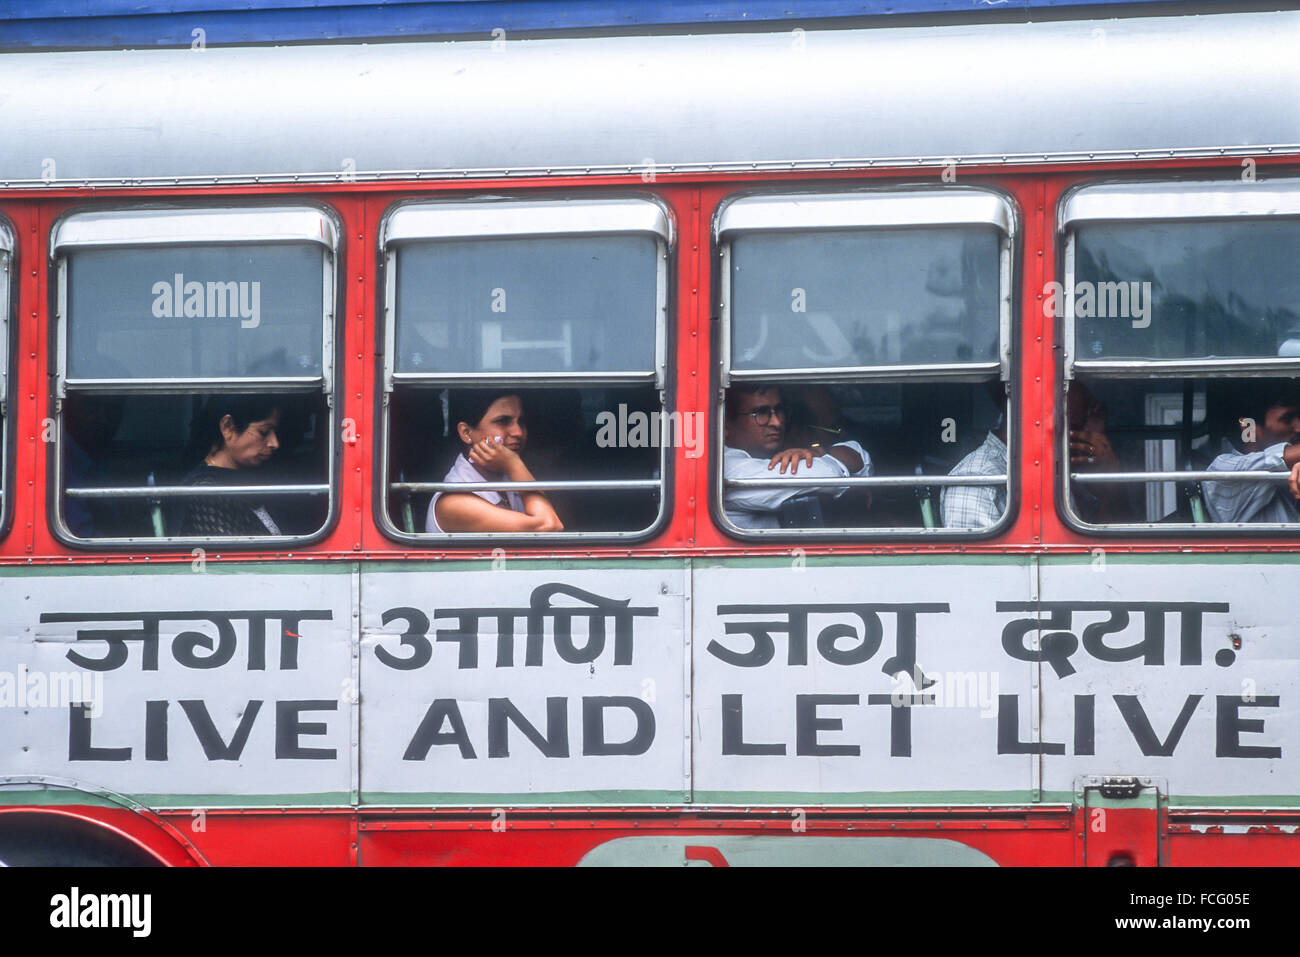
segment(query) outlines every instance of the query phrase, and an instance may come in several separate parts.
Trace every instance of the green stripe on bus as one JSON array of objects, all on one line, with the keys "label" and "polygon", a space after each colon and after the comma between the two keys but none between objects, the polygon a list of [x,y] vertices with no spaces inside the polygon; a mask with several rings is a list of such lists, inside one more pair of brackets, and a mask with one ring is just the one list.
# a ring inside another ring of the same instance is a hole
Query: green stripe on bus
[{"label": "green stripe on bus", "polygon": [[[528,806],[659,805],[691,811],[705,808],[784,807],[834,811],[845,807],[968,806],[1012,806],[1035,807],[1068,806],[1075,803],[1074,791],[1043,792],[1036,801],[1032,790],[1004,791],[928,791],[815,793],[792,791],[698,791],[689,801],[680,790],[591,790],[568,792],[504,793],[444,793],[364,792],[359,809],[369,811],[387,808]],[[213,794],[135,794],[124,797],[129,802],[159,811],[210,808],[276,809],[285,808],[353,810],[349,791],[297,794],[227,795]],[[0,787],[0,805],[126,807],[105,795],[62,788]],[[1169,795],[1169,808],[1182,811],[1249,808],[1259,810],[1300,808],[1300,795]],[[1105,801],[1105,807],[1142,806],[1142,802]]]}]

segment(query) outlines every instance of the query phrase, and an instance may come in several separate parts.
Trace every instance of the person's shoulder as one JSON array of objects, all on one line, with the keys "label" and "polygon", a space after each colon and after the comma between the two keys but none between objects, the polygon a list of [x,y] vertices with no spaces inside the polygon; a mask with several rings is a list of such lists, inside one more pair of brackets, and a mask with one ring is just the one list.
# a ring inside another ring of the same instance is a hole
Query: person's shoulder
[{"label": "person's shoulder", "polygon": [[990,432],[983,442],[960,460],[951,470],[950,475],[977,474],[982,474],[986,467],[1005,460],[1006,456],[1005,446]]},{"label": "person's shoulder", "polygon": [[231,484],[234,477],[232,474],[235,470],[216,467],[203,462],[194,468],[181,479],[179,484],[185,486],[211,486]]},{"label": "person's shoulder", "polygon": [[724,462],[733,462],[758,461],[755,457],[742,450],[728,446],[724,446]]}]

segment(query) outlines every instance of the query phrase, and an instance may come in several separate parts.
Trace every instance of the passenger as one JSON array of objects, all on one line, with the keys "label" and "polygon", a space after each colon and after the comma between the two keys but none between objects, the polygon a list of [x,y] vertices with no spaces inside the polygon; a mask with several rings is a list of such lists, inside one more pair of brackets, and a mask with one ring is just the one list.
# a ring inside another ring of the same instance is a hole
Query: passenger
[{"label": "passenger", "polygon": [[[192,424],[193,441],[200,450],[206,447],[206,455],[202,463],[183,478],[180,484],[188,486],[230,486],[259,484],[257,472],[279,448],[277,430],[280,426],[281,402],[273,396],[213,396],[204,405]],[[180,527],[180,535],[194,537],[281,535],[279,527],[264,507],[244,497],[221,497],[186,500]]]},{"label": "passenger", "polygon": [[793,448],[808,448],[818,443],[826,443],[840,438],[844,432],[844,420],[839,406],[830,390],[826,386],[811,385],[787,390],[785,400],[788,411],[785,440]]},{"label": "passenger", "polygon": [[[443,482],[531,482],[535,479],[520,457],[527,438],[521,399],[517,392],[505,391],[475,390],[452,392],[450,418],[463,445]],[[426,517],[426,532],[555,532],[563,530],[563,525],[546,496],[540,492],[476,491],[471,493],[441,492],[433,496]]]},{"label": "passenger", "polygon": [[[1085,384],[1077,380],[1071,383],[1067,396],[1067,422],[1071,471],[1109,473],[1124,471],[1107,433],[1107,415],[1105,406],[1093,396]],[[1141,508],[1129,500],[1129,487],[1122,483],[1104,484],[1071,482],[1071,492],[1074,505],[1081,518],[1090,523],[1122,523],[1142,520]]]},{"label": "passenger", "polygon": [[[1007,485],[947,486],[941,492],[942,525],[948,528],[987,528],[997,523],[1005,511],[1007,503]],[[1000,414],[993,429],[989,431],[983,443],[959,461],[949,474],[959,476],[1007,476],[1008,463],[1007,436],[1005,414]],[[1002,401],[1002,383],[998,381],[996,391],[998,403]]]},{"label": "passenger", "polygon": [[854,440],[827,446],[815,442],[807,448],[782,448],[785,438],[786,417],[779,389],[763,385],[733,386],[726,395],[724,435],[724,478],[729,479],[773,478],[773,469],[791,478],[790,484],[777,487],[724,489],[723,500],[727,518],[740,528],[781,528],[781,509],[794,498],[810,495],[837,497],[846,491],[848,486],[802,487],[794,479],[803,463],[803,475],[810,478],[839,478],[871,475],[872,468],[869,454]]},{"label": "passenger", "polygon": [[1213,521],[1224,522],[1300,523],[1300,510],[1288,491],[1295,491],[1296,475],[1294,471],[1300,460],[1300,396],[1292,391],[1279,391],[1270,395],[1265,393],[1253,400],[1253,440],[1240,442],[1241,450],[1218,455],[1209,465],[1208,471],[1292,471],[1290,490],[1281,482],[1202,482],[1205,503]]}]

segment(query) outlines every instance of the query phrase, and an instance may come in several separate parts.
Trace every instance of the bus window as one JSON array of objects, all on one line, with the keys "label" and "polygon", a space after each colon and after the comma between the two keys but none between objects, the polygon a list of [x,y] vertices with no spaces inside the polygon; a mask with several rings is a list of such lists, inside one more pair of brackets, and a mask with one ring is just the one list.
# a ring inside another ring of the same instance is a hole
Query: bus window
[{"label": "bus window", "polygon": [[154,544],[219,540],[224,543],[300,541],[323,531],[333,511],[334,422],[332,409],[337,233],[333,220],[318,208],[285,208],[128,210],[74,213],[56,223],[52,243],[58,298],[53,526],[69,542]]},{"label": "bus window", "polygon": [[1206,532],[1295,525],[1300,518],[1286,478],[1300,457],[1300,273],[1300,180],[1262,182],[1103,184],[1076,189],[1063,203],[1064,281],[1050,296],[1063,322],[1065,368],[1059,414],[1066,518],[1082,528],[1200,526]]},{"label": "bus window", "polygon": [[13,327],[10,323],[12,268],[14,245],[14,233],[4,221],[0,219],[0,531],[7,529],[7,518],[9,514],[9,474],[11,465],[9,435],[9,419],[11,404],[10,383],[10,334]]},{"label": "bus window", "polygon": [[386,287],[383,426],[380,486],[389,490],[378,517],[390,535],[420,541],[477,536],[595,535],[621,537],[644,534],[660,520],[668,455],[664,435],[667,273],[672,226],[663,208],[649,199],[522,201],[490,200],[400,205],[388,214],[382,231]]},{"label": "bus window", "polygon": [[801,536],[914,534],[968,536],[994,532],[1009,515],[1009,457],[1010,283],[1014,217],[1008,203],[989,190],[963,189],[748,196],[723,204],[714,224],[721,255],[722,315],[720,379],[725,389],[718,407],[721,469],[714,508],[732,533],[768,535],[798,529]]}]

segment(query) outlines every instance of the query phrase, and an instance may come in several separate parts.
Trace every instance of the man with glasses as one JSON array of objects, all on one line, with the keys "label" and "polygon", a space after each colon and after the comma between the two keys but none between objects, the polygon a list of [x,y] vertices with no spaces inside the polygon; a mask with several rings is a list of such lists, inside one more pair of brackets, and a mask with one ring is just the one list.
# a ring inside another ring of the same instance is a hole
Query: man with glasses
[{"label": "man with glasses", "polygon": [[724,440],[724,479],[765,479],[787,476],[789,481],[773,487],[724,487],[723,501],[727,519],[740,528],[774,528],[816,524],[817,506],[804,510],[805,519],[791,518],[793,500],[815,496],[839,497],[848,487],[798,485],[797,478],[840,478],[871,475],[870,455],[856,441],[846,441],[827,446],[814,442],[810,448],[784,448],[787,420],[779,389],[763,385],[737,385],[726,392]]}]

